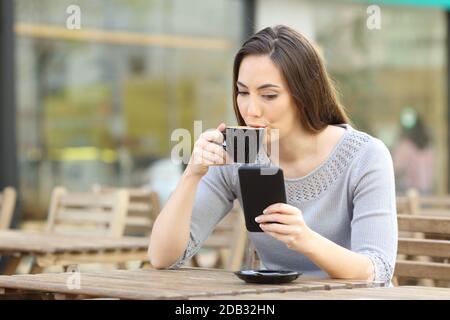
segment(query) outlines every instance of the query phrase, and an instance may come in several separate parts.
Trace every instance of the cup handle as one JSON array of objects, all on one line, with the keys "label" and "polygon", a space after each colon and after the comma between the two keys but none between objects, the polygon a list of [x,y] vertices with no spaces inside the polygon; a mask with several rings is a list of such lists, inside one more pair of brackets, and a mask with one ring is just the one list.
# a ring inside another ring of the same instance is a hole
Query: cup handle
[{"label": "cup handle", "polygon": [[222,144],[223,149],[226,151],[226,132],[222,132],[224,139],[223,143]]}]

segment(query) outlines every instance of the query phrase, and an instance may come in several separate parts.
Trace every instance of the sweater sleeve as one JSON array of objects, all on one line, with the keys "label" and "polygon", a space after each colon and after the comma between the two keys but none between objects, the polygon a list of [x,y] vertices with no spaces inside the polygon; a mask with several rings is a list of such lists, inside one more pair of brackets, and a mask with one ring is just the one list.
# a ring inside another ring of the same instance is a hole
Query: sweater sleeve
[{"label": "sweater sleeve", "polygon": [[392,159],[386,146],[379,139],[373,139],[362,152],[355,171],[353,202],[353,212],[351,224],[351,245],[354,252],[367,255],[371,260],[374,266],[375,274],[374,280],[389,283],[392,278],[396,260],[398,235],[397,226],[394,173]]},{"label": "sweater sleeve", "polygon": [[217,224],[231,209],[236,195],[233,186],[233,166],[220,167],[218,166],[209,167],[207,174],[201,180],[198,186],[192,212],[190,231],[190,238],[187,247],[182,255],[170,268],[178,268],[185,264],[188,260],[198,252],[204,242],[212,232]]}]

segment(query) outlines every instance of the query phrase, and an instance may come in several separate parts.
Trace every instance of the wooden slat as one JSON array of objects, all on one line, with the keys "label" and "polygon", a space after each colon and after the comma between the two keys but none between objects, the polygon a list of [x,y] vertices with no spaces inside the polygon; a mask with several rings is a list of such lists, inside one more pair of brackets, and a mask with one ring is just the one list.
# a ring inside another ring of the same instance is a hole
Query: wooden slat
[{"label": "wooden slat", "polygon": [[0,195],[2,198],[2,200],[0,204],[0,230],[8,229],[10,227],[12,218],[13,217],[16,201],[16,190],[12,187],[6,187]]},{"label": "wooden slat", "polygon": [[450,197],[448,196],[420,196],[419,198],[419,202],[422,207],[427,206],[432,206],[437,207],[435,206],[446,207],[450,207]]},{"label": "wooden slat", "polygon": [[442,217],[435,217],[419,216],[415,215],[413,216],[400,214],[396,217],[398,217],[398,229],[402,231],[422,232],[427,233],[446,234],[450,234],[450,218]]},{"label": "wooden slat", "polygon": [[399,277],[418,278],[436,279],[445,280],[450,280],[450,264],[437,263],[431,262],[409,261],[397,260],[394,275]]},{"label": "wooden slat", "polygon": [[107,237],[110,231],[105,228],[97,228],[97,224],[89,226],[85,224],[81,226],[73,225],[72,226],[68,225],[55,225],[53,228],[52,233],[61,235],[76,236],[86,237],[91,236],[94,234],[97,236],[102,236]]},{"label": "wooden slat", "polygon": [[65,254],[57,254],[51,259],[45,259],[47,258],[40,259],[38,258],[39,264],[45,267],[50,266],[59,265],[66,266],[74,264],[93,263],[116,263],[132,261],[147,261],[148,257],[147,248],[142,248],[138,250],[117,250],[112,252],[106,251],[102,253],[94,252],[69,253]]},{"label": "wooden slat", "polygon": [[152,209],[152,207],[147,203],[131,202],[128,207],[128,214],[133,213],[142,213],[140,212],[149,213]]},{"label": "wooden slat", "polygon": [[[148,189],[140,188],[122,188],[128,192],[130,199],[130,201],[135,202],[146,202],[149,200],[149,196],[153,194],[155,192],[153,191]],[[100,194],[111,193],[116,192],[116,191],[121,188],[112,187],[106,187],[99,185],[93,185],[92,190]]]},{"label": "wooden slat", "polygon": [[112,217],[112,213],[98,210],[82,210],[66,209],[62,209],[58,214],[56,218],[57,221],[78,222],[78,223],[82,222],[105,223],[109,223]]},{"label": "wooden slat", "polygon": [[450,209],[446,210],[441,208],[421,208],[420,211],[420,215],[422,216],[426,216],[445,217],[450,217]]},{"label": "wooden slat", "polygon": [[61,197],[60,201],[60,205],[68,207],[103,207],[110,208],[115,204],[114,198],[114,194],[101,194],[101,195],[86,193],[71,193],[65,195]]},{"label": "wooden slat", "polygon": [[446,258],[450,258],[450,241],[440,240],[417,239],[405,238],[398,238],[398,253],[402,254],[413,255],[420,255]]},{"label": "wooden slat", "polygon": [[[435,299],[444,300],[450,299],[450,289],[422,287],[404,287],[374,288],[361,288],[349,290],[320,290],[303,292],[299,291],[291,291],[280,294],[278,293],[245,294],[242,298],[248,300],[418,300],[422,299],[431,300]],[[237,297],[230,295],[218,296],[191,298],[193,300],[201,299],[205,300],[235,300]]]},{"label": "wooden slat", "polygon": [[148,246],[149,239],[140,237],[123,237],[119,238],[103,237],[99,235],[94,236],[90,234],[83,236],[74,237],[64,234],[31,233],[13,230],[0,231],[0,254],[6,252],[10,253],[15,252],[19,254],[24,254],[31,253],[35,254],[42,253],[60,253],[78,251],[96,251],[98,252],[111,249],[146,249]]},{"label": "wooden slat", "polygon": [[126,219],[126,223],[127,227],[144,227],[151,228],[153,224],[153,221],[149,218],[145,217],[141,217],[129,216]]},{"label": "wooden slat", "polygon": [[148,200],[148,196],[155,192],[153,191],[148,189],[138,188],[128,188],[126,189],[128,192],[131,200],[132,199],[134,201],[144,200],[144,201]]}]

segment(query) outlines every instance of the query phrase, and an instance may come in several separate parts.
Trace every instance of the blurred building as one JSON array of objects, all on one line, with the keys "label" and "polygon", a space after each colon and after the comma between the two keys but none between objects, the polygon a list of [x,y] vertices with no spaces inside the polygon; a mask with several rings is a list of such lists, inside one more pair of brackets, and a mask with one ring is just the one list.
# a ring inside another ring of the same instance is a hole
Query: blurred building
[{"label": "blurred building", "polygon": [[[435,193],[448,193],[448,134],[447,61],[449,44],[447,40],[449,20],[448,1],[235,0],[95,0],[3,0],[0,21],[2,41],[1,89],[14,95],[2,96],[2,151],[0,184],[18,184],[24,218],[42,218],[46,215],[50,190],[59,183],[75,190],[85,189],[96,183],[121,186],[160,185],[171,178],[148,182],[149,168],[154,164],[165,164],[175,143],[170,140],[173,129],[184,128],[192,131],[194,120],[202,120],[204,129],[215,127],[221,121],[234,122],[231,100],[233,58],[242,41],[251,33],[267,26],[285,24],[300,30],[318,45],[356,127],[379,137],[394,151],[401,135],[401,112],[406,108],[412,108],[420,114],[428,128],[435,155],[433,184]],[[381,20],[380,29],[369,29],[367,7],[378,3]],[[66,24],[71,15],[66,9],[73,4],[80,8],[80,29],[71,30]],[[17,168],[13,165],[17,153]],[[12,23],[3,17],[12,17]],[[177,172],[161,168],[165,172]]]}]

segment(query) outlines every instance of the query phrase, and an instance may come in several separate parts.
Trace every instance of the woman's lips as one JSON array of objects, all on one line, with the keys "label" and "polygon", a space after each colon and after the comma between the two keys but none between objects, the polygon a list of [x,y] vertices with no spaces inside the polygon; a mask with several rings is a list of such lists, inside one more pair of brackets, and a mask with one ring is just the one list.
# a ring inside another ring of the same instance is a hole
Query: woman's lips
[{"label": "woman's lips", "polygon": [[266,126],[267,125],[254,124],[250,123],[248,124],[250,127],[261,128],[265,128]]}]

